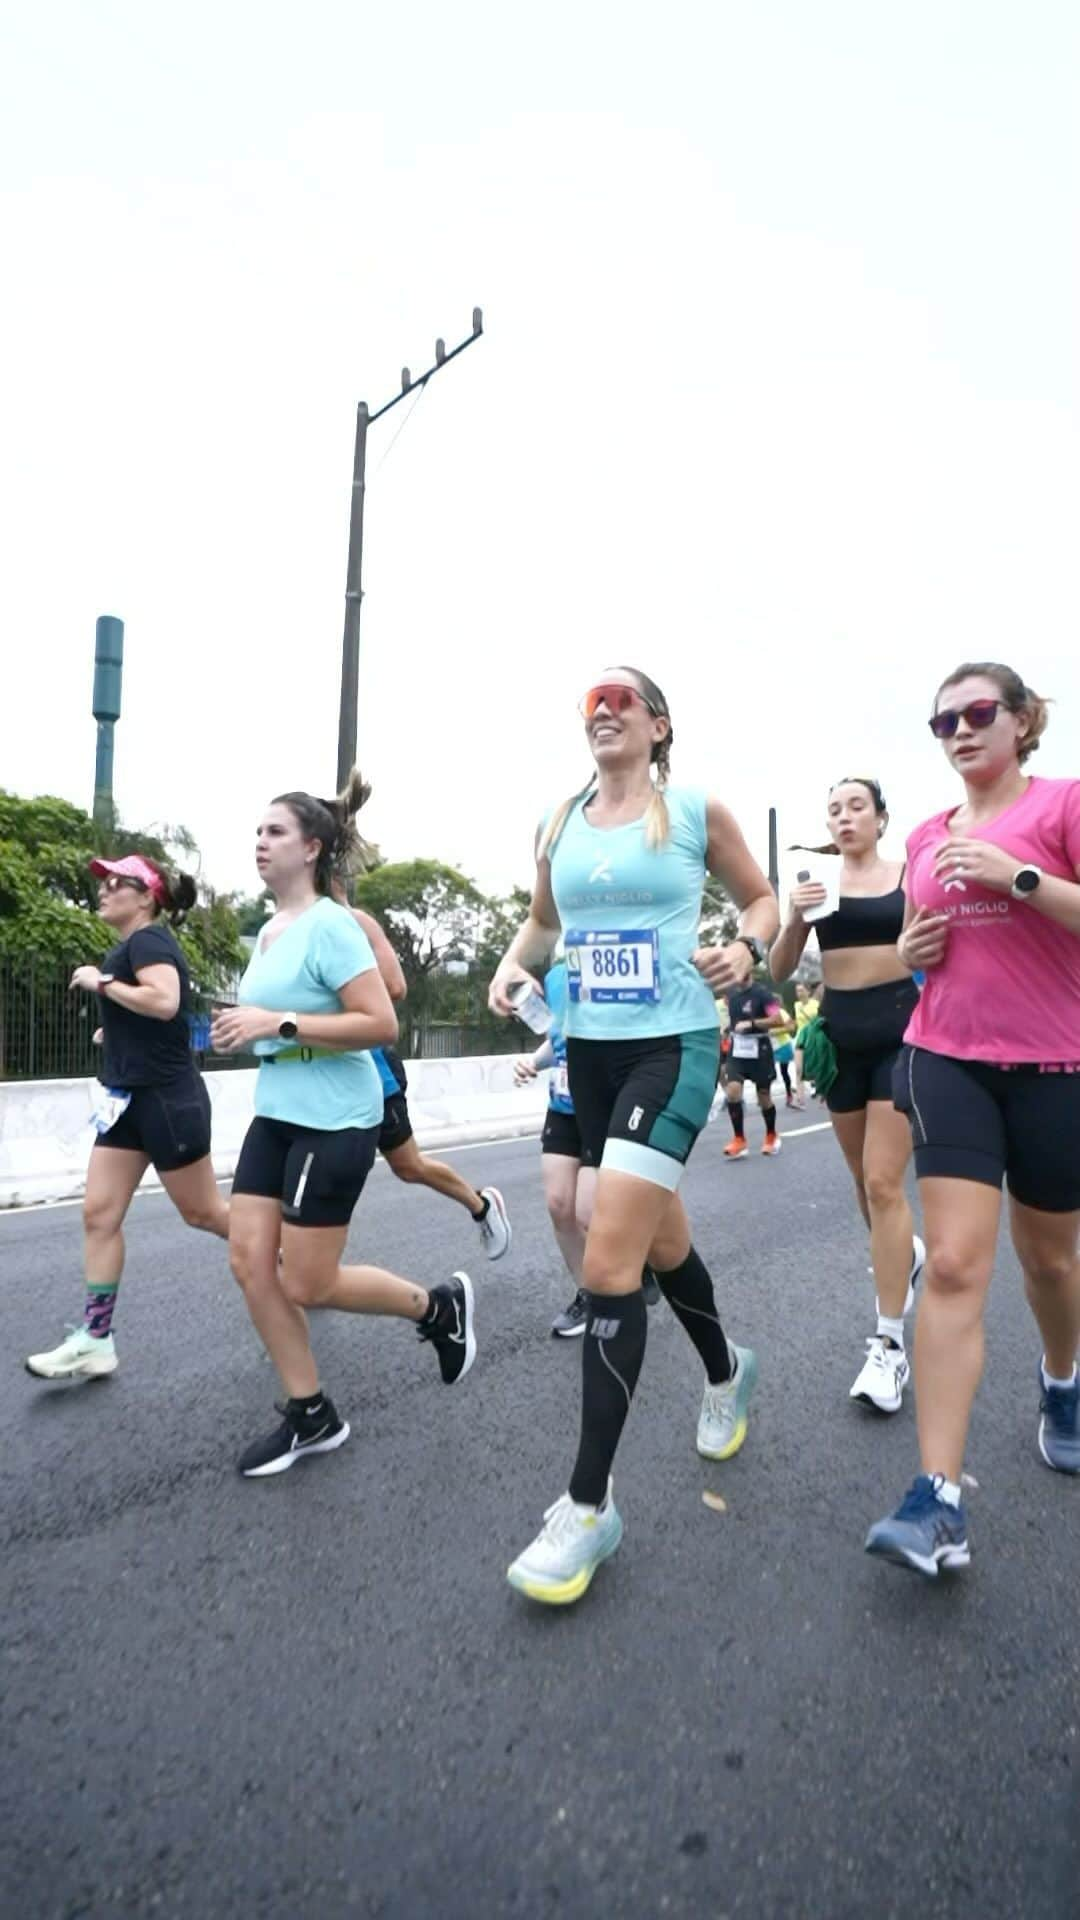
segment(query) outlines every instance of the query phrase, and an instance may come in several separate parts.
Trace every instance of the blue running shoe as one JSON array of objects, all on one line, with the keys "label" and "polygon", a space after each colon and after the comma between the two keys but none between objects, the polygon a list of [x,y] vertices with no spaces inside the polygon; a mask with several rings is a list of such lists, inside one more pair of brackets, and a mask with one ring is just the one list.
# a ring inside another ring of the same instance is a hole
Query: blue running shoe
[{"label": "blue running shoe", "polygon": [[1075,1376],[1071,1387],[1048,1386],[1043,1380],[1040,1369],[1040,1384],[1042,1393],[1039,1435],[1039,1449],[1046,1464],[1057,1471],[1074,1474],[1080,1473],[1080,1380]]},{"label": "blue running shoe", "polygon": [[866,1551],[917,1571],[930,1578],[936,1578],[940,1570],[967,1566],[971,1560],[963,1505],[954,1508],[940,1497],[941,1476],[919,1475],[895,1513],[875,1523],[870,1529],[865,1543]]}]

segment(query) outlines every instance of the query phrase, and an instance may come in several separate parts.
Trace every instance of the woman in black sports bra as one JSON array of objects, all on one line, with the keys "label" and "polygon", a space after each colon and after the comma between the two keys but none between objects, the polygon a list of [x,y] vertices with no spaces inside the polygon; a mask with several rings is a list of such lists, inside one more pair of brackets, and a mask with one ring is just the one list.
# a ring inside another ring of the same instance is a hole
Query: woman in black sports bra
[{"label": "woman in black sports bra", "polygon": [[853,1177],[860,1209],[870,1231],[872,1264],[877,1288],[877,1331],[867,1342],[866,1360],[851,1390],[851,1398],[887,1414],[899,1411],[910,1371],[905,1351],[904,1320],[926,1254],[915,1234],[904,1182],[912,1145],[892,1098],[892,1073],[918,993],[895,948],[904,919],[903,864],[882,859],[878,844],[889,823],[884,797],[876,780],[844,779],[830,791],[828,807],[829,848],[842,859],[839,908],[811,925],[803,916],[825,903],[826,888],[811,880],[795,887],[769,961],[773,978],[781,982],[794,972],[812,930],[818,934],[824,982],[823,1017],[837,1056],[837,1075],[827,1095],[833,1127]]}]

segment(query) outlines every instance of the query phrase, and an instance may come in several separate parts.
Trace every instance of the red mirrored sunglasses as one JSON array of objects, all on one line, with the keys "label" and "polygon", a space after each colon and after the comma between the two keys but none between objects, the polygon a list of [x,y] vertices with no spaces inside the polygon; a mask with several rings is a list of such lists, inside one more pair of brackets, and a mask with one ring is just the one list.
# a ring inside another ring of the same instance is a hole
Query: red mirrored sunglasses
[{"label": "red mirrored sunglasses", "polygon": [[587,721],[593,718],[600,704],[604,704],[613,715],[620,715],[628,711],[636,704],[644,706],[654,717],[658,717],[657,710],[636,688],[620,683],[601,683],[588,690],[579,702],[579,711]]}]

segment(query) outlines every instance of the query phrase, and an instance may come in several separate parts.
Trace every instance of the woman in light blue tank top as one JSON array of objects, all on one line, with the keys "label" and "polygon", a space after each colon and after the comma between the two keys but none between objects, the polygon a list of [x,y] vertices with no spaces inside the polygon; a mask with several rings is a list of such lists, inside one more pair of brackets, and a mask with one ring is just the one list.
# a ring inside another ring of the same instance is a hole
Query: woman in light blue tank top
[{"label": "woman in light blue tank top", "polygon": [[[670,785],[671,713],[660,688],[637,669],[615,668],[580,703],[595,770],[586,787],[546,817],[537,840],[537,874],[531,909],[491,982],[490,1003],[498,1014],[513,1012],[509,994],[547,959],[562,931],[568,968],[567,1052],[570,1089],[581,1133],[583,1165],[599,1169],[582,1275],[590,1306],[584,1339],[581,1443],[567,1492],[549,1511],[540,1535],[509,1569],[510,1584],[536,1600],[562,1605],[581,1597],[598,1566],[618,1545],[623,1527],[610,1492],[610,1469],[644,1355],[646,1323],[641,1274],[646,1263],[704,1362],[707,1379],[697,1438],[698,1451],[710,1458],[727,1459],[741,1447],[757,1366],[751,1351],[728,1345],[719,1321],[711,1279],[695,1250],[678,1189],[685,1163],[710,1110],[719,1066],[716,993],[746,980],[779,925],[774,896],[729,810],[700,789]],[[740,912],[740,935],[722,949],[700,945],[701,898],[709,873],[721,879]]]},{"label": "woman in light blue tank top", "polygon": [[351,1430],[320,1386],[304,1309],[326,1308],[407,1318],[434,1345],[443,1381],[452,1385],[467,1375],[475,1354],[472,1283],[465,1273],[427,1288],[373,1266],[342,1265],[351,1216],[375,1156],[383,1114],[382,1086],[370,1049],[397,1039],[397,1020],[369,940],[348,909],[331,898],[332,875],[358,841],[351,820],[370,792],[354,773],[343,793],[329,802],[298,790],[279,795],[265,810],[258,830],[256,858],[262,883],[274,897],[277,910],[260,933],[239,990],[237,1007],[218,1011],[211,1034],[216,1052],[256,1051],[261,1061],[254,1094],[255,1115],[247,1131],[234,1175],[229,1218],[230,1260],[250,1315],[288,1395],[281,1424],[242,1453],[238,1469],[249,1478],[285,1472],[302,1457],[337,1450]]}]

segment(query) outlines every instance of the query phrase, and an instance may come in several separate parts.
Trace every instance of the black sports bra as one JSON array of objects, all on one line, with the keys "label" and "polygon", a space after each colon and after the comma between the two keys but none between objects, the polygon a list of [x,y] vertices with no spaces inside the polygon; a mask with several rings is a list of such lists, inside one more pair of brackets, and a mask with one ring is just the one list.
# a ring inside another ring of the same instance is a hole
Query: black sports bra
[{"label": "black sports bra", "polygon": [[905,907],[905,895],[902,885],[885,894],[876,896],[840,896],[838,910],[813,924],[821,952],[847,948],[896,945],[902,929]]}]

